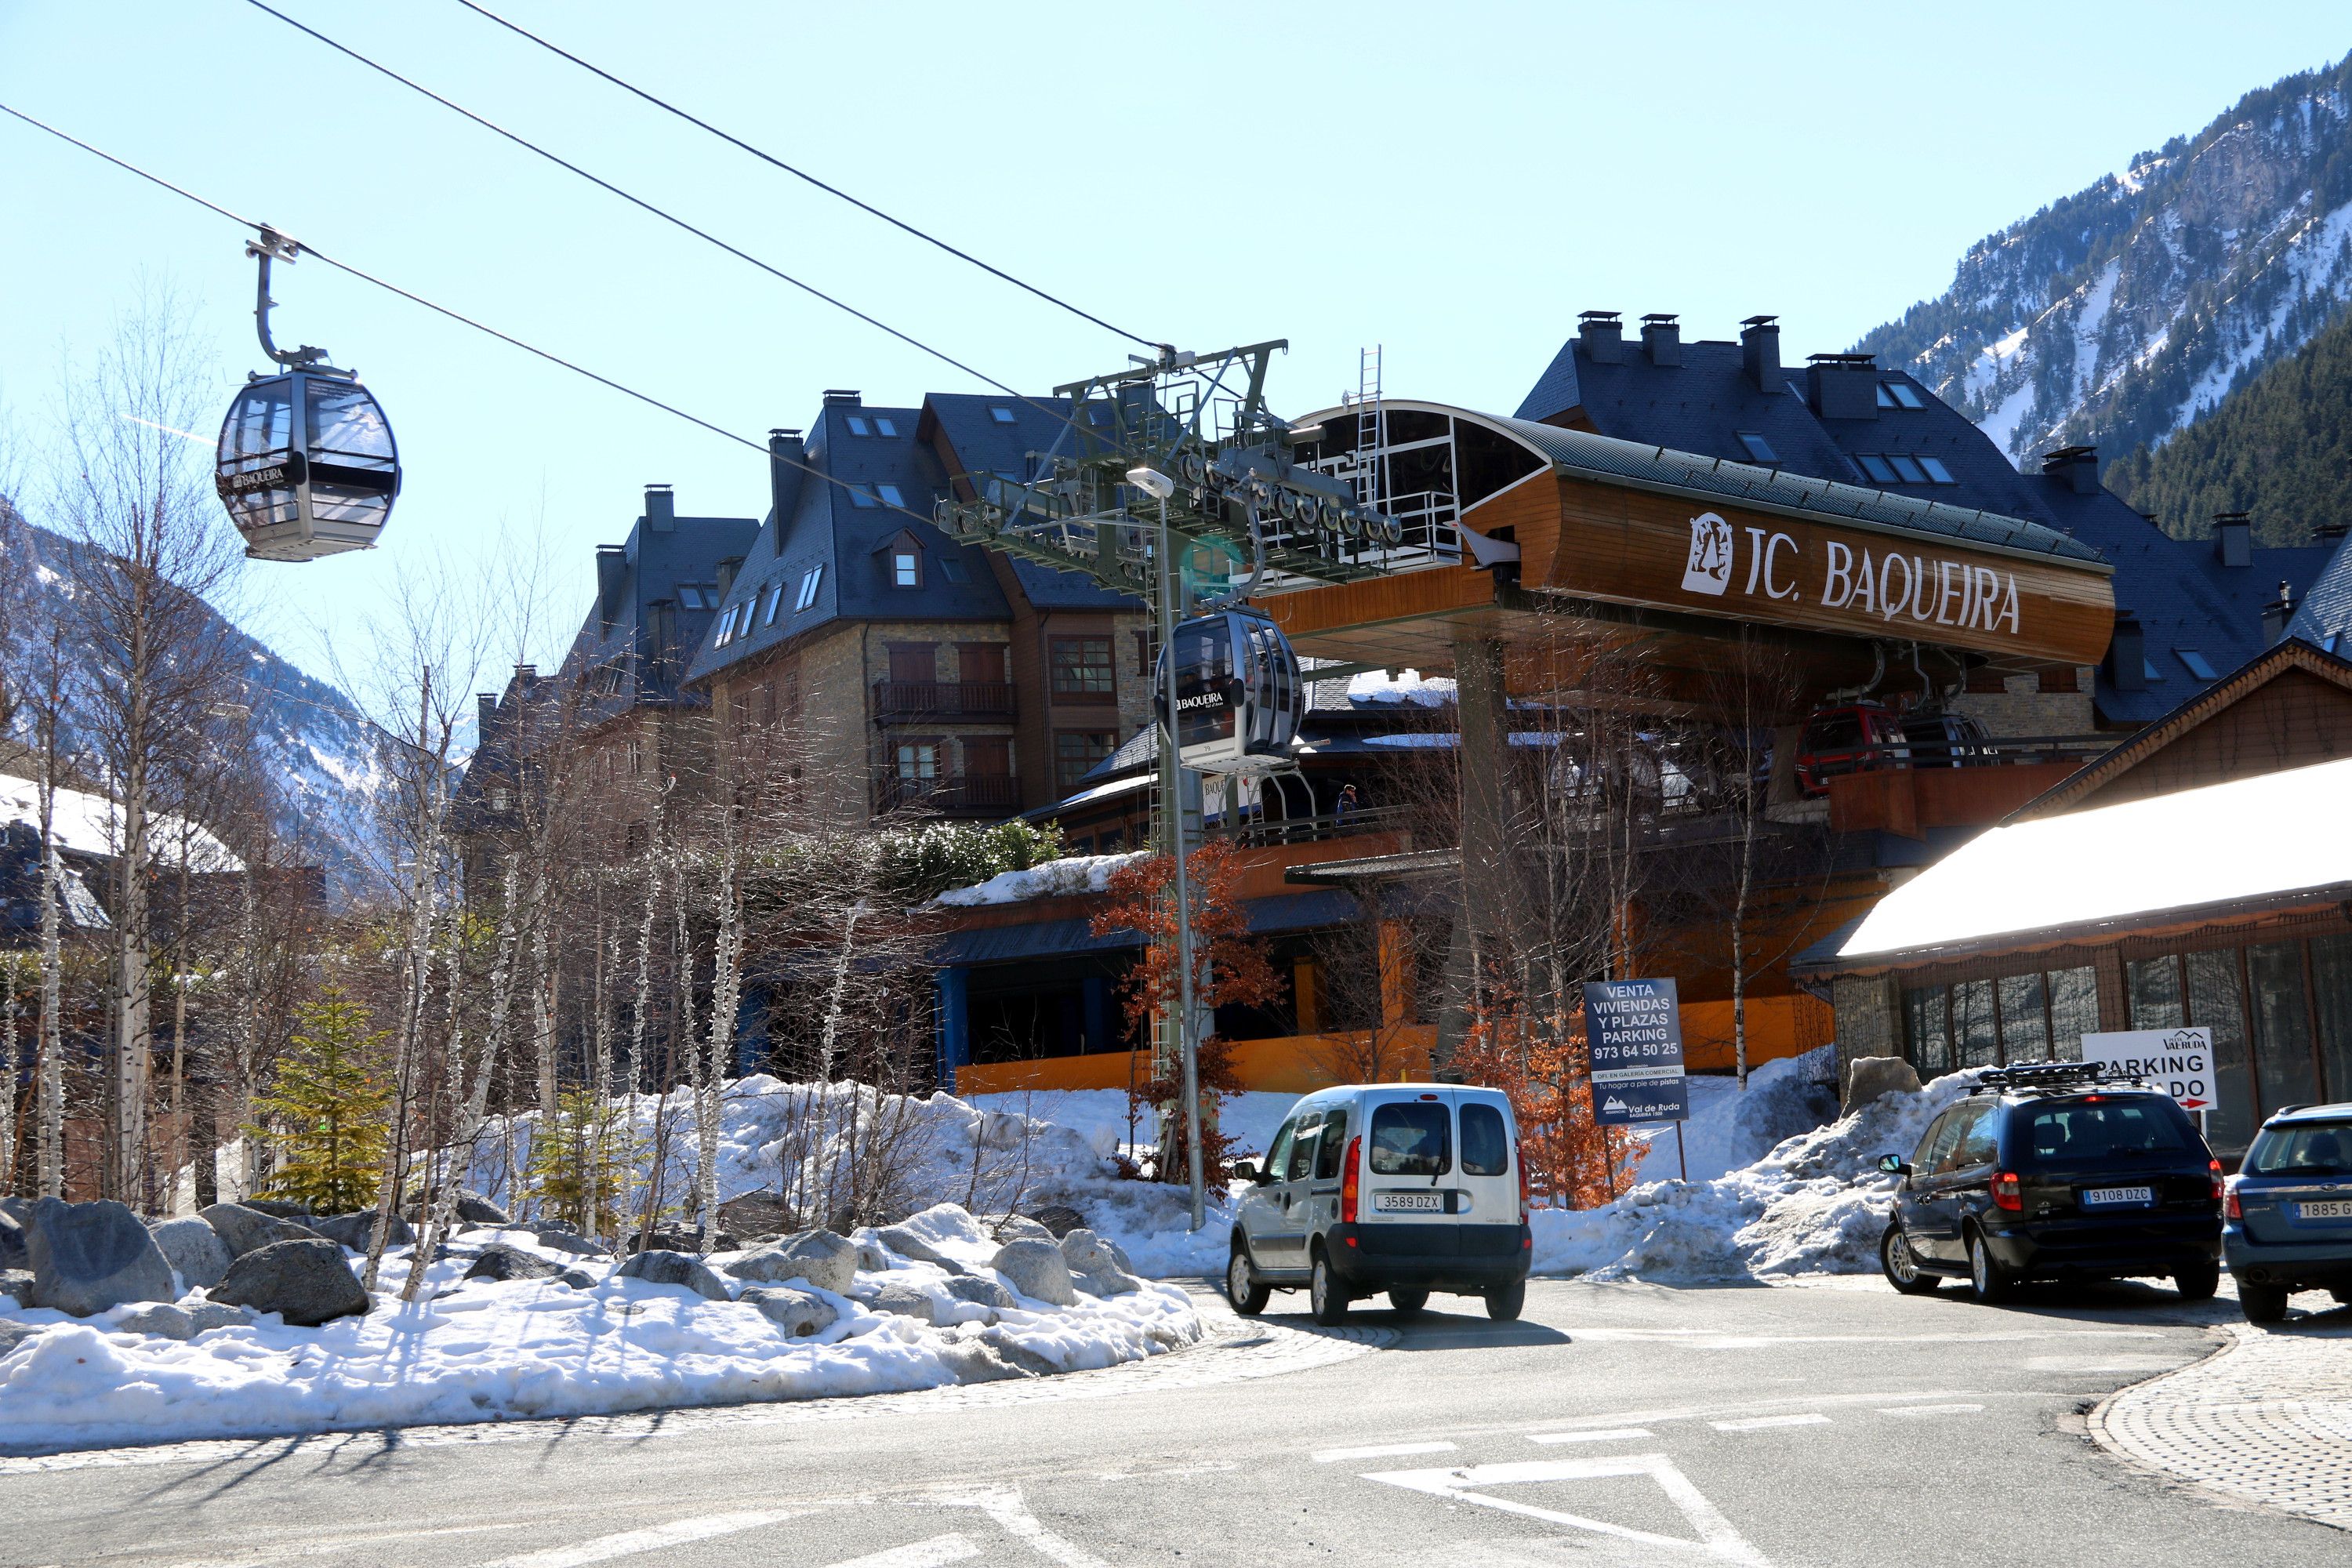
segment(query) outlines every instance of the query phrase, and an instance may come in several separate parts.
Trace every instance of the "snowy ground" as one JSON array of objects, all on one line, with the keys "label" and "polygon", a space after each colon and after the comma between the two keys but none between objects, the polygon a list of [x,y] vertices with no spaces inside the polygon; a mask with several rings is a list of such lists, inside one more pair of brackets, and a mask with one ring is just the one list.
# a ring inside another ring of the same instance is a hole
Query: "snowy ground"
[{"label": "snowy ground", "polygon": [[[1024,1298],[991,1327],[987,1308],[958,1302],[959,1321],[941,1328],[813,1288],[841,1316],[818,1335],[793,1339],[751,1304],[704,1299],[687,1288],[612,1278],[613,1264],[541,1247],[531,1232],[470,1230],[460,1240],[464,1252],[428,1266],[426,1299],[405,1306],[396,1299],[411,1261],[405,1248],[392,1253],[371,1312],[313,1329],[286,1327],[275,1315],[181,1341],[110,1330],[130,1307],[81,1320],[0,1300],[5,1316],[47,1329],[0,1357],[0,1448],[16,1450],[600,1413],[908,1390],[1015,1373],[1011,1363],[1065,1371],[1101,1367],[1181,1347],[1201,1336],[1200,1318],[1181,1289],[1157,1284],[1061,1308]],[[594,1277],[589,1289],[544,1280],[463,1279],[477,1247],[503,1241]],[[986,1267],[996,1247],[964,1215],[945,1214],[927,1228],[939,1248],[971,1271],[1010,1285]],[[887,1273],[860,1272],[858,1291],[892,1279],[938,1295],[944,1269],[890,1255]]]}]

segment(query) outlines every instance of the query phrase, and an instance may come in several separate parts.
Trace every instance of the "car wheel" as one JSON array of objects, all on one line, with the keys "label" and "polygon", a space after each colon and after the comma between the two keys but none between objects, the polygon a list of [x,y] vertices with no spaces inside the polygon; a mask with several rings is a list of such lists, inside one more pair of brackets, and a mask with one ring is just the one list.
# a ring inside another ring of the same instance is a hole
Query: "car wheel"
[{"label": "car wheel", "polygon": [[1311,1310],[1314,1321],[1322,1326],[1338,1326],[1345,1321],[1350,1304],[1350,1300],[1331,1268],[1327,1255],[1318,1250],[1314,1258],[1310,1291]]},{"label": "car wheel", "polygon": [[1890,1225],[1882,1238],[1881,1258],[1883,1273],[1895,1289],[1905,1294],[1930,1294],[1940,1289],[1941,1278],[1922,1268],[1905,1232],[1896,1225]]},{"label": "car wheel", "polygon": [[2284,1287],[2241,1280],[2239,1287],[2239,1298],[2244,1318],[2250,1323],[2268,1325],[2283,1321],[2287,1314],[2289,1293]]},{"label": "car wheel", "polygon": [[1483,1294],[1490,1319],[1498,1321],[1515,1321],[1522,1315],[1526,1289],[1526,1280],[1518,1280],[1507,1285],[1488,1287]]},{"label": "car wheel", "polygon": [[1430,1292],[1426,1289],[1391,1289],[1388,1293],[1391,1308],[1398,1316],[1408,1319],[1417,1317],[1425,1307]]},{"label": "car wheel", "polygon": [[1232,1245],[1225,1278],[1225,1290],[1229,1302],[1236,1313],[1245,1317],[1256,1316],[1265,1310],[1270,1296],[1270,1288],[1259,1281],[1245,1247],[1236,1238]]},{"label": "car wheel", "polygon": [[1970,1268],[1970,1289],[1973,1299],[1982,1304],[1996,1304],[2008,1299],[2011,1292],[2012,1281],[1992,1256],[1981,1233],[1971,1231],[1969,1237],[1969,1254]]},{"label": "car wheel", "polygon": [[2174,1280],[2178,1292],[2186,1301],[2202,1301],[2211,1299],[2217,1291],[2220,1272],[2219,1264],[2208,1261],[2174,1274]]}]

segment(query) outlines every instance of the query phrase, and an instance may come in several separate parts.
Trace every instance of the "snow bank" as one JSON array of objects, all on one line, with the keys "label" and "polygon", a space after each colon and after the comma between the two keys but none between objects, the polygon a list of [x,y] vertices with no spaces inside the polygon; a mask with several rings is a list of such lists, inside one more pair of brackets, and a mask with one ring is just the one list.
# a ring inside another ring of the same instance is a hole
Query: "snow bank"
[{"label": "snow bank", "polygon": [[[590,1414],[910,1390],[1033,1371],[1098,1368],[1178,1348],[1201,1337],[1200,1318],[1182,1289],[1159,1284],[1059,1309],[1024,1299],[987,1326],[988,1308],[963,1306],[966,1321],[941,1328],[818,1290],[841,1318],[823,1333],[793,1340],[751,1304],[705,1300],[685,1288],[613,1278],[614,1264],[541,1249],[528,1231],[473,1232],[426,1272],[426,1299],[404,1306],[396,1298],[413,1259],[406,1248],[391,1253],[372,1312],[314,1329],[288,1328],[275,1314],[181,1342],[111,1331],[131,1307],[81,1320],[0,1300],[0,1314],[45,1328],[0,1358],[0,1448],[21,1450]],[[585,1289],[550,1280],[465,1280],[474,1249],[494,1240],[522,1247],[593,1277]],[[958,1225],[937,1213],[924,1216],[931,1230],[957,1235],[941,1251],[1011,1289],[986,1263],[994,1250],[966,1215]],[[948,1270],[887,1254],[888,1271],[857,1275],[857,1291],[894,1279],[940,1296]]]},{"label": "snow bank", "polygon": [[[1699,1075],[1688,1079],[1693,1113],[1681,1128],[1689,1180],[1708,1181],[1757,1162],[1784,1141],[1821,1126],[1837,1115],[1837,1095],[1823,1080],[1833,1073],[1833,1047],[1826,1047],[1801,1056],[1769,1061],[1752,1070],[1746,1091],[1729,1076]],[[1634,1129],[1651,1141],[1637,1173],[1643,1182],[1680,1178],[1674,1126]]]},{"label": "snow bank", "polygon": [[1936,1079],[1917,1093],[1886,1095],[1838,1121],[1785,1140],[1759,1161],[1704,1182],[1650,1181],[1609,1205],[1584,1211],[1537,1210],[1532,1218],[1536,1273],[1580,1274],[1599,1279],[1762,1279],[1811,1272],[1851,1273],[1873,1269],[1895,1179],[1877,1172],[1874,1162],[1885,1152],[1908,1156],[1934,1116],[1974,1086],[1979,1072],[1971,1069]]},{"label": "snow bank", "polygon": [[935,905],[955,908],[1013,904],[1033,899],[1106,891],[1110,875],[1122,867],[1148,858],[1148,852],[1139,851],[1118,854],[1062,858],[1027,869],[1004,872],[977,885],[943,891],[933,901]]}]

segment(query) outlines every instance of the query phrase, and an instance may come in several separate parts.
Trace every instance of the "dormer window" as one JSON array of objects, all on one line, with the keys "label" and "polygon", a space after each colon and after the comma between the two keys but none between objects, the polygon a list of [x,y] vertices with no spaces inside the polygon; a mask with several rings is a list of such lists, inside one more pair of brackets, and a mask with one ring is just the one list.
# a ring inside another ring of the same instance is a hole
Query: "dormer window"
[{"label": "dormer window", "polygon": [[1879,407],[1891,406],[1915,410],[1924,408],[1925,403],[1916,389],[1905,382],[1883,381],[1879,384]]},{"label": "dormer window", "polygon": [[900,588],[912,589],[921,586],[921,559],[919,551],[906,546],[893,549],[890,558],[893,586]]},{"label": "dormer window", "polygon": [[869,436],[872,432],[869,421],[862,416],[851,415],[845,417],[849,434],[860,437]]},{"label": "dormer window", "polygon": [[888,417],[877,416],[873,418],[874,432],[882,437],[895,437],[898,434],[894,420]]},{"label": "dormer window", "polygon": [[777,582],[767,587],[763,609],[761,617],[761,625],[764,626],[774,625],[783,591],[782,583]]},{"label": "dormer window", "polygon": [[732,639],[740,606],[730,606],[722,616],[715,631],[713,640],[713,647],[724,647]]},{"label": "dormer window", "polygon": [[797,592],[794,607],[795,613],[806,611],[816,603],[824,568],[820,564],[810,568],[803,576]]},{"label": "dormer window", "polygon": [[1763,435],[1756,432],[1742,431],[1737,433],[1738,439],[1753,462],[1767,466],[1777,466],[1780,461],[1776,452]]},{"label": "dormer window", "polygon": [[990,412],[992,419],[997,424],[1011,425],[1016,422],[1015,413],[1011,407],[1003,405],[991,405]]}]

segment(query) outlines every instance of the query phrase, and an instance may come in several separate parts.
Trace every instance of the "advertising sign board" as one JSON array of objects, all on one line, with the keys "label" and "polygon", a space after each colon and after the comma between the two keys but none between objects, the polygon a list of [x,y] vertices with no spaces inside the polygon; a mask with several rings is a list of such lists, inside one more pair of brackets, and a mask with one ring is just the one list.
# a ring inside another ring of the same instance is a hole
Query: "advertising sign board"
[{"label": "advertising sign board", "polygon": [[2215,1089],[2211,1062],[2212,1047],[2210,1027],[2198,1027],[2085,1034],[2081,1037],[2083,1061],[2105,1064],[2111,1076],[2141,1078],[2170,1093],[2186,1110],[2201,1111],[2211,1109]]},{"label": "advertising sign board", "polygon": [[1583,986],[1596,1122],[1604,1126],[1685,1120],[1689,1111],[1675,981],[1662,979],[1590,983]]}]

